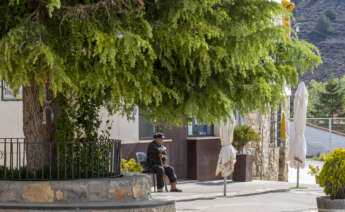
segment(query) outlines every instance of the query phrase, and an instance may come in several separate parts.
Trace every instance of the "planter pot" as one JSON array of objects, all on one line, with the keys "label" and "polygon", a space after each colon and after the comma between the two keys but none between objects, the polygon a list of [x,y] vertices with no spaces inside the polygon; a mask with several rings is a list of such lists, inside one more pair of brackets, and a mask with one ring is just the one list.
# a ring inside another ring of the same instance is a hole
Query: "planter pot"
[{"label": "planter pot", "polygon": [[323,197],[318,197],[317,200],[318,211],[321,212],[345,212],[345,199],[339,199],[331,200],[330,197],[326,196],[321,196]]},{"label": "planter pot", "polygon": [[252,179],[252,173],[253,159],[254,159],[252,155],[248,155],[242,154],[236,156],[236,162],[232,179],[234,181],[239,181],[244,182],[251,181]]}]

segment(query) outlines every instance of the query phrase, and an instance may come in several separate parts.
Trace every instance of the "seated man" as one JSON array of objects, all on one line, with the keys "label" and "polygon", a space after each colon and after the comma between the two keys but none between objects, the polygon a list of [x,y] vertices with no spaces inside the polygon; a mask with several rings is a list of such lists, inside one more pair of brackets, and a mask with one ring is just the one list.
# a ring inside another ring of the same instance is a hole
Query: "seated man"
[{"label": "seated man", "polygon": [[162,192],[163,191],[164,181],[164,174],[167,175],[171,184],[171,192],[179,192],[183,191],[179,189],[176,186],[177,178],[174,170],[173,167],[169,166],[166,164],[167,156],[167,148],[161,143],[163,143],[164,135],[163,133],[156,133],[154,136],[154,141],[148,146],[147,153],[147,166],[153,170],[156,173],[157,177],[157,184],[158,192]]}]

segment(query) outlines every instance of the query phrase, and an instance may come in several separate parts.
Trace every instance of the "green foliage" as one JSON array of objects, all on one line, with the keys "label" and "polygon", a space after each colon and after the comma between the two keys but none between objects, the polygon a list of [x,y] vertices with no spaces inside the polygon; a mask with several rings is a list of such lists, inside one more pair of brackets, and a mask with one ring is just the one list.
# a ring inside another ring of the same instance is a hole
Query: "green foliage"
[{"label": "green foliage", "polygon": [[[30,178],[35,178],[48,179],[50,172],[49,166],[46,166],[41,169],[36,170],[36,172],[32,172],[31,170],[27,169],[27,167],[15,168],[12,170],[9,168],[4,166],[0,166],[0,178],[4,179],[5,178],[21,179]],[[57,167],[55,166],[56,167],[52,167],[52,176],[57,176]],[[63,171],[62,169],[60,173],[61,175],[59,176],[63,176]],[[6,172],[6,176],[5,174]]]},{"label": "green foliage", "polygon": [[325,83],[319,82],[314,81],[316,80],[312,80],[309,85],[308,88],[308,92],[309,96],[308,101],[308,107],[307,111],[308,113],[308,117],[316,117],[320,118],[321,117],[325,117],[325,114],[322,114],[321,109],[318,104],[319,102],[319,98],[318,94],[325,91]]},{"label": "green foliage", "polygon": [[[334,77],[326,82],[317,82],[314,80],[311,81],[308,88],[309,97],[308,108],[308,117],[328,117],[329,115],[329,110],[329,106],[325,107],[321,104],[320,103],[319,95],[323,93],[327,93],[326,89],[325,88],[327,83],[328,83],[333,80],[334,82],[332,83],[335,83],[335,81],[338,81],[338,86],[336,86],[338,90],[338,97],[335,97],[336,101],[341,102],[341,98],[337,100],[337,98],[342,96],[341,91],[345,89],[345,77],[344,77],[340,79],[333,79]],[[340,111],[344,111],[344,106],[343,109],[342,110],[340,106],[337,116],[343,117],[345,114]]]},{"label": "green foliage", "polygon": [[[78,167],[79,158],[76,157],[68,158],[69,163],[65,164],[65,156],[78,155],[82,161],[87,161],[87,165],[82,165],[81,172],[87,176],[89,176],[101,169],[103,171],[109,166],[109,162],[105,159],[109,157],[110,147],[107,143],[109,140],[111,125],[107,120],[104,128],[100,129],[102,122],[100,115],[100,110],[103,100],[107,98],[102,96],[94,97],[87,96],[89,92],[85,91],[83,96],[79,96],[78,98],[59,96],[58,101],[60,113],[58,118],[55,122],[56,131],[53,140],[55,143],[53,150],[60,153],[56,159],[58,160],[62,169],[66,168],[69,172],[73,167],[72,163],[74,163],[74,167]],[[86,143],[86,145],[81,145],[78,147],[72,144],[77,142]]]},{"label": "green foliage", "polygon": [[215,122],[230,116],[232,110],[246,112],[258,109],[267,110],[269,104],[276,105],[283,99],[284,85],[295,86],[298,81],[297,69],[302,73],[308,70],[312,70],[321,63],[319,52],[313,45],[295,38],[286,39],[286,28],[275,24],[276,18],[283,13],[289,15],[287,11],[278,3],[268,0],[233,0],[229,1],[211,0],[200,1],[192,0],[163,1],[159,0],[125,0],[121,1],[103,0],[51,0],[47,1],[27,0],[0,1],[0,11],[3,17],[0,21],[0,75],[12,88],[17,89],[21,86],[30,86],[33,79],[41,89],[41,102],[44,98],[47,72],[50,80],[49,87],[56,95],[79,97],[87,90],[90,98],[106,95],[105,91],[109,93],[109,99],[103,102],[111,112],[119,111],[131,118],[137,105],[150,121],[174,124],[183,124],[182,117],[191,117],[203,122]]},{"label": "green foliage", "polygon": [[329,155],[328,153],[322,153],[322,154],[315,156],[314,156],[310,159],[320,161],[325,161]]},{"label": "green foliage", "polygon": [[332,33],[334,32],[334,28],[332,27],[331,20],[325,15],[321,15],[321,17],[319,18],[315,27],[315,30],[319,32],[327,34]]},{"label": "green foliage", "polygon": [[253,141],[259,142],[261,139],[257,132],[250,126],[248,125],[244,125],[240,126],[236,126],[234,130],[234,135],[233,146],[238,150],[243,151],[244,146],[248,143],[248,142]]},{"label": "green foliage", "polygon": [[336,12],[332,9],[327,9],[324,14],[326,15],[324,16],[326,16],[332,21],[334,21],[336,18]]},{"label": "green foliage", "polygon": [[315,176],[317,178],[319,175],[320,171],[320,167],[318,166],[314,166],[310,164],[309,166],[309,170],[308,174],[312,176]]},{"label": "green foliage", "polygon": [[[105,141],[109,139],[112,123],[108,120],[104,123],[102,123],[101,115],[100,111],[104,101],[109,97],[100,95],[96,96],[90,96],[88,90],[84,90],[84,95],[79,95],[79,97],[68,97],[60,95],[58,98],[59,112],[58,118],[55,122],[56,132],[53,141],[58,142],[69,142],[73,141],[84,142],[88,142]],[[101,129],[102,124],[106,126]]]},{"label": "green foliage", "polygon": [[344,112],[345,102],[345,93],[344,88],[338,78],[333,77],[327,81],[324,86],[324,90],[320,89],[319,90],[317,94],[318,98],[317,97],[318,101],[316,102],[314,107],[316,112],[317,112],[316,115],[329,117],[333,117],[340,114]]},{"label": "green foliage", "polygon": [[[61,179],[84,178],[102,176],[112,174],[110,168],[112,164],[109,160],[111,150],[111,146],[107,143],[90,143],[82,145],[74,143],[54,143],[51,150],[52,154],[56,153],[56,160],[52,159],[51,164],[43,166],[39,169],[29,169],[25,166],[23,167],[10,169],[9,167],[0,166],[0,178],[23,179]],[[6,177],[4,176],[6,171]]]},{"label": "green foliage", "polygon": [[[308,189],[308,187],[300,186],[296,187],[298,186],[292,186],[294,187],[289,187],[289,189],[293,189],[300,190]],[[315,1],[316,0],[314,0],[314,1]]]},{"label": "green foliage", "polygon": [[141,173],[143,171],[141,165],[141,164],[136,162],[135,159],[132,158],[128,161],[124,159],[121,159],[121,172],[139,172]]},{"label": "green foliage", "polygon": [[60,0],[50,0],[48,4],[46,6],[48,9],[49,16],[52,17],[52,14],[55,8],[59,9],[61,7],[61,3]]},{"label": "green foliage", "polygon": [[326,160],[320,173],[318,178],[320,185],[320,186],[324,187],[324,192],[328,195],[330,195],[331,199],[345,199],[345,149],[343,148],[338,148],[330,154],[330,155]]}]

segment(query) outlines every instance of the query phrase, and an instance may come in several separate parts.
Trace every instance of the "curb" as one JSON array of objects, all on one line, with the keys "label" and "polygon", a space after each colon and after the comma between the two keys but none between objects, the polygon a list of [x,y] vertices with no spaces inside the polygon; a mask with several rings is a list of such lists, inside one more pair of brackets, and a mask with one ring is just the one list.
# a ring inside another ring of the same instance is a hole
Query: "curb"
[{"label": "curb", "polygon": [[[292,190],[290,189],[271,189],[273,190],[269,190],[257,192],[247,193],[237,194],[226,196],[228,198],[245,197],[259,195],[267,194],[272,193],[279,193],[288,192]],[[219,194],[214,194],[206,196],[206,195],[202,197],[188,198],[177,200],[174,201],[176,202],[184,202],[200,200],[210,200],[220,198],[222,198],[218,196],[222,195],[222,193],[217,193]]]}]

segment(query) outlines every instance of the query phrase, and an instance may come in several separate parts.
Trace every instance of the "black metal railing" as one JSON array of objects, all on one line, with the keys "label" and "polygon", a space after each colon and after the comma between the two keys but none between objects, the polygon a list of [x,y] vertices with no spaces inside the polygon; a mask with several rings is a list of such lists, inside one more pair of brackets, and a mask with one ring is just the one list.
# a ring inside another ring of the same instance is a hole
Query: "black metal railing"
[{"label": "black metal railing", "polygon": [[43,142],[28,142],[24,139],[20,138],[0,138],[0,180],[54,180],[75,179],[88,178],[111,177],[117,177],[121,176],[121,141],[117,140],[111,140],[95,142],[55,142],[51,143]]}]

